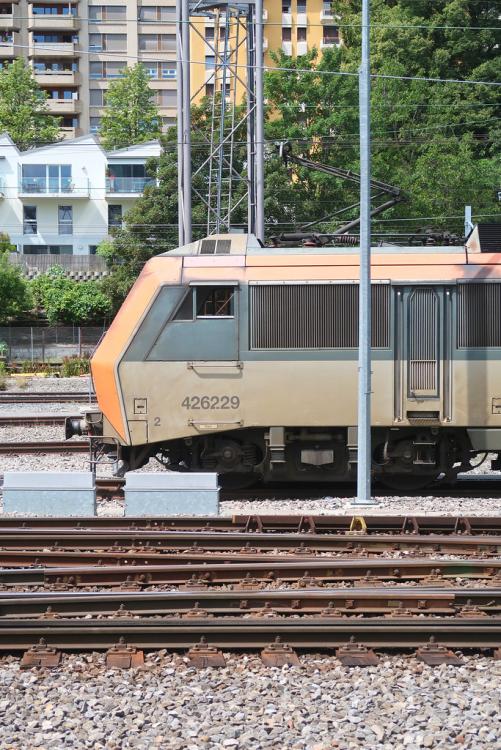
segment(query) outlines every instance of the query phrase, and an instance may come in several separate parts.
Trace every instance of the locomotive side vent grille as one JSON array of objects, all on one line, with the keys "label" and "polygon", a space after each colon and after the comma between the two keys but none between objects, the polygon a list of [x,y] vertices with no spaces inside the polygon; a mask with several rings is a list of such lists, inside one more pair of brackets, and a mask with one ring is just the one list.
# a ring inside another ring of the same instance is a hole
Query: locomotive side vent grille
[{"label": "locomotive side vent grille", "polygon": [[469,283],[458,285],[457,300],[458,311],[457,320],[457,340],[459,348],[470,348],[501,347],[501,283]]},{"label": "locomotive side vent grille", "polygon": [[439,302],[434,289],[414,289],[409,302],[409,388],[409,392],[438,392],[438,324]]},{"label": "locomotive side vent grille", "polygon": [[[251,349],[320,349],[353,348],[358,347],[358,311],[359,289],[357,284],[294,284],[290,285],[260,285],[251,287]],[[386,349],[389,345],[390,293],[389,285],[372,285],[372,347]]]},{"label": "locomotive side vent grille", "polygon": [[231,250],[231,240],[225,239],[205,239],[201,241],[200,250],[200,254],[229,254]]}]

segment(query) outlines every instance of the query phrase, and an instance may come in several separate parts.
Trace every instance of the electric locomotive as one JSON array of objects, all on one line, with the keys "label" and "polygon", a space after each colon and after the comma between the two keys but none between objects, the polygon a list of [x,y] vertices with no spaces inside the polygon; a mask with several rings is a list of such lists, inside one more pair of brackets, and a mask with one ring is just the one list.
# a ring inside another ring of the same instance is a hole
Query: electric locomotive
[{"label": "electric locomotive", "polygon": [[[141,467],[154,455],[172,471],[217,471],[228,486],[281,481],[345,482],[356,477],[357,445],[357,373],[359,248],[263,248],[253,235],[214,235],[149,260],[91,360],[92,375],[99,408],[67,426],[68,434],[88,432],[96,449],[117,455],[121,472]],[[469,469],[478,455],[501,452],[501,246],[483,239],[476,228],[464,247],[376,247],[372,255],[372,467],[374,476],[396,488],[416,488]]]}]

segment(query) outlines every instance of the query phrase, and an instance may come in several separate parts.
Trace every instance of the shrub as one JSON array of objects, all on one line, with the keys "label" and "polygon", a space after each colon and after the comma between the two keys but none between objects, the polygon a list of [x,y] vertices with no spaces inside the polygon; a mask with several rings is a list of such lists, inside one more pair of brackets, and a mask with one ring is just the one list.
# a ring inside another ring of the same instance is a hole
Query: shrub
[{"label": "shrub", "polygon": [[65,357],[63,360],[60,372],[61,377],[70,377],[88,374],[90,371],[90,358],[74,356],[72,357]]}]

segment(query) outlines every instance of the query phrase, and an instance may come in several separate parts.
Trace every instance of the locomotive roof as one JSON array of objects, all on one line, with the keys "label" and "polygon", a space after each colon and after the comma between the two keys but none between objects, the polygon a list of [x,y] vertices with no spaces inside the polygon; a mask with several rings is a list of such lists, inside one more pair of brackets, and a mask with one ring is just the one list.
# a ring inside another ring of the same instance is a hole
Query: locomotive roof
[{"label": "locomotive roof", "polygon": [[[170,256],[251,255],[257,256],[302,255],[357,255],[361,252],[359,246],[321,247],[286,247],[262,246],[254,235],[248,234],[226,234],[222,235],[214,235],[191,243],[162,254]],[[404,246],[389,245],[385,246],[373,246],[373,252],[380,254],[460,254],[465,252],[464,246]]]}]

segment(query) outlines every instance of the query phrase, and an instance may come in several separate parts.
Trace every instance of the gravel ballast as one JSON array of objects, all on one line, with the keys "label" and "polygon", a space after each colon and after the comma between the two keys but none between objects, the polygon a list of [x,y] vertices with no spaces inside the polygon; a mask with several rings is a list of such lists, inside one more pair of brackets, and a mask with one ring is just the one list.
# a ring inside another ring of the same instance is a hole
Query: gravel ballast
[{"label": "gravel ballast", "polygon": [[[268,750],[415,750],[421,748],[480,750],[493,750],[501,746],[501,662],[479,655],[465,657],[462,667],[428,667],[410,656],[383,655],[378,667],[347,669],[330,654],[301,654],[301,667],[267,668],[256,655],[227,654],[227,667],[197,671],[189,666],[183,654],[147,653],[145,670],[105,670],[103,654],[65,654],[62,666],[54,670],[21,671],[19,657],[0,658],[0,750],[62,749],[125,750]],[[311,500],[222,501],[221,514],[405,514],[500,515],[501,499],[410,497],[381,497],[377,505],[355,509],[352,498],[327,497]],[[75,471],[88,469],[86,454],[55,455],[1,455],[0,473],[7,470]],[[42,426],[31,428],[0,428],[0,441],[63,440],[63,428]],[[79,414],[84,404],[14,405],[0,405],[0,414]],[[87,379],[32,378],[20,391],[86,391]],[[123,502],[99,501],[98,515],[123,515]],[[162,470],[155,461],[144,470]],[[110,476],[111,468],[100,470],[99,476]]]},{"label": "gravel ballast", "polygon": [[260,750],[270,748],[281,750],[415,750],[419,748],[490,750],[499,747],[499,728],[501,663],[475,656],[466,658],[463,667],[427,667],[412,657],[384,657],[377,667],[347,669],[334,659],[316,655],[301,656],[301,667],[265,668],[256,656],[229,656],[226,668],[195,671],[181,655],[148,655],[144,671],[105,671],[102,654],[66,656],[63,667],[50,671],[20,672],[18,660],[9,658],[1,665],[0,746],[5,750],[25,748],[86,748],[114,750],[161,748],[165,750]]}]

